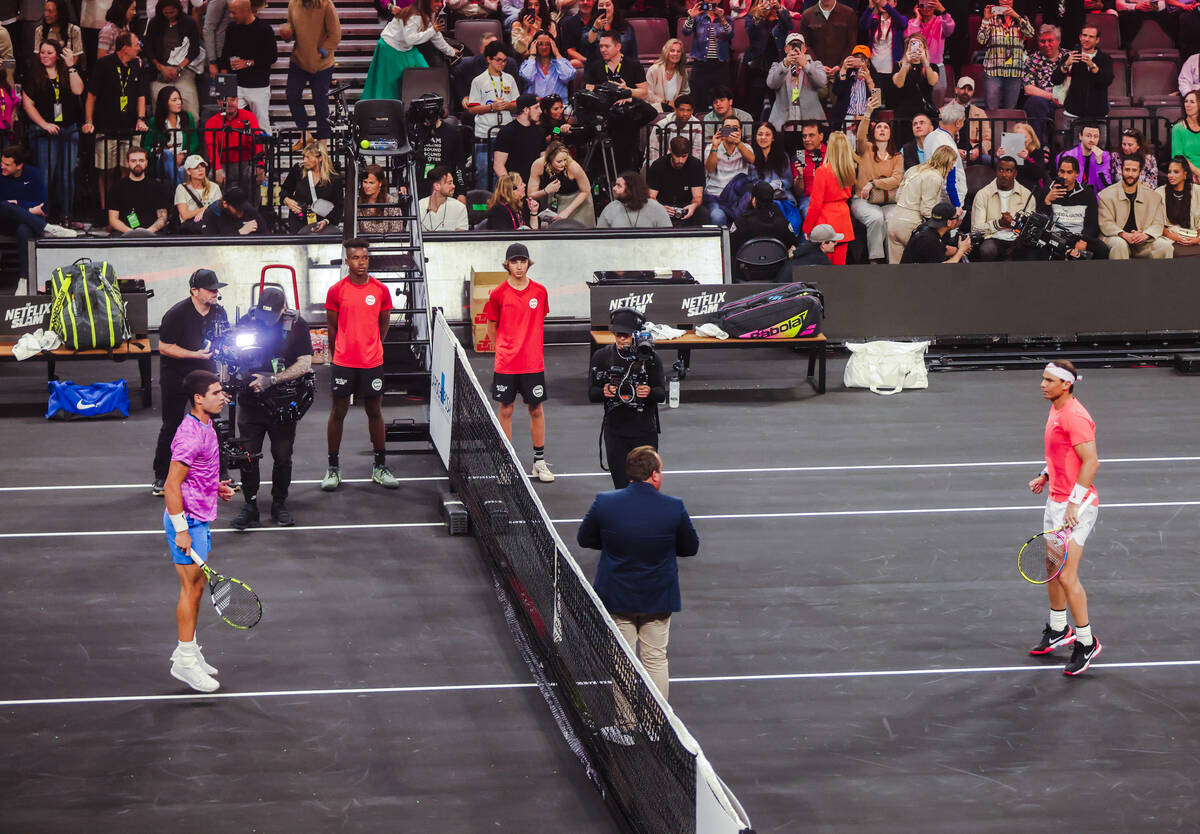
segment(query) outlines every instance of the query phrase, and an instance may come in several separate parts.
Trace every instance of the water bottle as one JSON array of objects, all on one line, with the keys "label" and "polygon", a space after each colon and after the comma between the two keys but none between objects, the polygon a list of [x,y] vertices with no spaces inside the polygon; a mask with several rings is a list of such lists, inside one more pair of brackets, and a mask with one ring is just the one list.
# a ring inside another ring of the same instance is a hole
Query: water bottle
[{"label": "water bottle", "polygon": [[670,408],[678,408],[680,399],[680,382],[678,376],[672,376],[669,381],[669,389],[668,404]]},{"label": "water bottle", "polygon": [[380,151],[389,150],[394,150],[398,149],[398,142],[394,139],[388,138],[384,139],[371,140],[365,139],[361,140],[360,145],[364,150],[376,150]]}]

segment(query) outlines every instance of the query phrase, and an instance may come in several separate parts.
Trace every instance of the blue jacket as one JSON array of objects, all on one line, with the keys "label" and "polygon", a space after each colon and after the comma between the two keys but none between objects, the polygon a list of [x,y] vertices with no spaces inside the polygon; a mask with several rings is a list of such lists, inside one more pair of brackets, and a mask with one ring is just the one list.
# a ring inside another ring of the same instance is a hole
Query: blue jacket
[{"label": "blue jacket", "polygon": [[761,23],[756,22],[753,16],[746,15],[744,24],[749,45],[742,55],[743,63],[748,65],[765,56],[770,38],[774,38],[778,54],[783,55],[785,51],[785,42],[793,27],[793,18],[786,11],[779,16],[775,25],[771,26],[767,20]]},{"label": "blue jacket", "polygon": [[45,179],[42,173],[35,167],[27,163],[22,166],[22,172],[17,177],[0,176],[0,201],[15,201],[18,206],[27,209],[46,203],[47,199],[47,192]]},{"label": "blue jacket", "polygon": [[682,500],[662,493],[647,483],[633,482],[623,489],[599,493],[578,528],[577,541],[581,547],[602,550],[593,586],[609,613],[634,614],[659,614],[681,611],[681,601],[676,557],[689,557],[698,553],[699,539]]},{"label": "blue jacket", "polygon": [[[889,5],[884,5],[883,8],[892,20],[891,32],[893,61],[899,61],[903,56],[903,47],[908,19]],[[869,46],[873,46],[875,36],[880,26],[877,12],[869,6],[863,11],[859,21],[859,30],[865,37],[865,43]]]},{"label": "blue jacket", "polygon": [[718,56],[719,61],[730,61],[730,48],[733,35],[733,25],[728,19],[721,23],[711,14],[702,12],[694,17],[688,17],[683,24],[682,31],[685,35],[695,32],[689,55],[694,60],[705,60],[707,56],[707,45],[711,37],[717,37]]}]

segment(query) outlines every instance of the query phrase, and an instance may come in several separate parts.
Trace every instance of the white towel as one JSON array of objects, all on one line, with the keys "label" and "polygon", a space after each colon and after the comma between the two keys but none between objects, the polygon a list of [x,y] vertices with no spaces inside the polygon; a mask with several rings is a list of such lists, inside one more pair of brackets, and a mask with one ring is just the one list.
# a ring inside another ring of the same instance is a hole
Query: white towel
[{"label": "white towel", "polygon": [[667,341],[678,338],[685,335],[686,331],[661,324],[657,324],[652,322],[646,322],[644,328],[652,334],[656,341]]},{"label": "white towel", "polygon": [[713,323],[705,323],[695,328],[695,332],[699,335],[715,338],[722,340],[729,338],[729,334]]}]

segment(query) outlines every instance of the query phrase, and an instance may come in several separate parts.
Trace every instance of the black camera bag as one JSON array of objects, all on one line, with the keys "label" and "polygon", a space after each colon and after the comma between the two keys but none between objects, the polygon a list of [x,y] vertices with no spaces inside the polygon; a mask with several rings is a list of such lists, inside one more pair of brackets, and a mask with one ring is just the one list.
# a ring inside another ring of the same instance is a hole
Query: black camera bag
[{"label": "black camera bag", "polygon": [[770,289],[720,306],[709,320],[734,338],[805,338],[820,335],[823,315],[823,294],[800,281]]}]

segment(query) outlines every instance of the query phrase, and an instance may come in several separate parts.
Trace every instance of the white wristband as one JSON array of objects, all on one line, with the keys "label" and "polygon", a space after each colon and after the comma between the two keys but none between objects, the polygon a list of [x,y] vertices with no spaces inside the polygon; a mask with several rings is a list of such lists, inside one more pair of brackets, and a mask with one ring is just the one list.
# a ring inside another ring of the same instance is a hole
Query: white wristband
[{"label": "white wristband", "polygon": [[188,524],[185,516],[183,512],[175,514],[169,514],[169,518],[174,528],[177,533],[188,531]]},{"label": "white wristband", "polygon": [[1072,489],[1069,498],[1069,503],[1076,504],[1081,504],[1088,494],[1089,488],[1076,483]]}]

